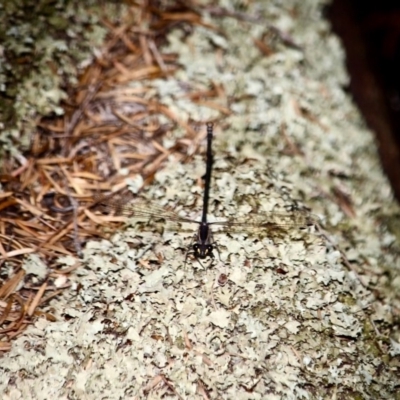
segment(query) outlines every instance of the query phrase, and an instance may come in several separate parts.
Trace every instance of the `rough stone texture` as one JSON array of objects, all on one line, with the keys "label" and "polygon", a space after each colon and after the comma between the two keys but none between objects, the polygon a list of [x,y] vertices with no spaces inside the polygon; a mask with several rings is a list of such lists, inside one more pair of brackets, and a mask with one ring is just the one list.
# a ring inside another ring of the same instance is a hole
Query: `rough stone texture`
[{"label": "rough stone texture", "polygon": [[[199,27],[184,39],[178,31],[169,35],[168,51],[178,53],[182,69],[176,78],[151,82],[165,104],[173,108],[180,117],[203,121],[222,116],[219,111],[191,103],[185,96],[185,86],[205,88],[212,82],[222,85],[225,95],[221,105],[233,111],[216,125],[210,219],[248,215],[250,210],[281,211],[291,206],[308,207],[323,220],[319,231],[290,228],[287,234],[263,230],[254,234],[215,234],[222,257],[211,267],[191,260],[184,268],[185,249],[193,233],[171,229],[155,232],[139,222],[131,222],[127,229],[116,234],[112,240],[88,244],[82,266],[72,278],[73,289],[52,303],[59,322],[37,321],[1,361],[0,389],[4,399],[50,398],[95,399],[183,398],[188,399],[399,399],[400,336],[398,331],[399,289],[399,209],[393,201],[389,185],[380,170],[373,139],[343,88],[347,80],[340,45],[322,16],[323,1],[262,1],[234,3],[238,9],[258,18],[254,21],[206,17],[218,30]],[[197,184],[204,173],[204,158],[196,155],[192,163],[182,166],[171,159],[165,169],[157,175],[155,184],[144,196],[161,205],[174,205],[182,214],[195,218],[200,216],[202,188]],[[273,54],[264,57],[253,43],[272,26],[287,33],[300,48],[286,44],[279,36],[272,39]],[[68,265],[77,261],[67,257],[60,261]],[[220,1],[220,6],[231,7],[232,2]]]}]

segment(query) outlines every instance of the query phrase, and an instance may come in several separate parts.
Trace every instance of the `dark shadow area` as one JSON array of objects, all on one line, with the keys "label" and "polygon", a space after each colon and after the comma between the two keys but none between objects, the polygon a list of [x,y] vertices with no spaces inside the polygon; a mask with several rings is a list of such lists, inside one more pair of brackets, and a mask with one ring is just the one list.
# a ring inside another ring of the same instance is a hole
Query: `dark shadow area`
[{"label": "dark shadow area", "polygon": [[368,125],[375,133],[382,165],[390,181],[398,201],[400,201],[400,2],[395,0],[368,1],[358,0],[334,0],[327,10],[327,16],[330,20],[334,31],[341,39],[345,49],[347,58],[347,67],[351,77],[350,90]]}]

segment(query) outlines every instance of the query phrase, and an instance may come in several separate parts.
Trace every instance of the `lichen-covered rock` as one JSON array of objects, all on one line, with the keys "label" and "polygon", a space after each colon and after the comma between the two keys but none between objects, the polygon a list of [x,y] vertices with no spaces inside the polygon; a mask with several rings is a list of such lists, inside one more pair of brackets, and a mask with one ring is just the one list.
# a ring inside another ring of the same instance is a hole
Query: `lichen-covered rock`
[{"label": "lichen-covered rock", "polygon": [[[230,2],[222,0],[203,17],[217,29],[198,27],[185,37],[178,31],[169,34],[166,51],[178,54],[181,68],[176,77],[147,82],[182,120],[204,121],[220,118],[215,127],[214,165],[209,221],[232,217],[243,218],[255,209],[267,212],[307,206],[322,219],[318,230],[300,231],[294,226],[285,235],[274,231],[215,233],[221,258],[210,267],[194,261],[184,266],[185,251],[194,231],[165,229],[161,234],[139,222],[133,222],[109,241],[91,242],[85,248],[83,266],[76,270],[71,291],[51,303],[60,320],[54,323],[39,319],[0,361],[0,389],[6,398],[147,399],[175,398],[188,399],[394,399],[399,397],[399,335],[395,312],[399,307],[399,281],[387,277],[399,275],[399,240],[387,221],[398,219],[399,211],[392,199],[390,188],[381,172],[372,137],[343,87],[347,79],[343,64],[343,52],[322,15],[324,1]],[[204,158],[197,156],[184,167],[171,158],[145,194],[147,201],[171,205],[192,219],[200,216],[202,188],[197,184],[204,172]],[[200,104],[185,98],[185,87],[204,88],[219,84],[219,104]],[[71,257],[59,261],[71,266]]]}]

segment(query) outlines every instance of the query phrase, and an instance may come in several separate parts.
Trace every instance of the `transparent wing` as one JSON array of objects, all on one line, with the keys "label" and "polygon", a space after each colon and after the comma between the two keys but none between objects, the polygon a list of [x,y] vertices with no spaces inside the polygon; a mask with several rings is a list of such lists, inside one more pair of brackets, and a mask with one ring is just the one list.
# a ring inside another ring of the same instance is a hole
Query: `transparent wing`
[{"label": "transparent wing", "polygon": [[127,203],[122,200],[115,199],[111,198],[99,199],[96,200],[96,207],[99,207],[102,211],[111,212],[118,216],[125,216],[131,218],[139,218],[137,219],[145,218],[157,220],[161,220],[186,223],[195,223],[199,224],[199,222],[188,218],[182,217],[175,212],[166,208],[154,204],[150,202],[139,201],[135,202],[129,202]]},{"label": "transparent wing", "polygon": [[291,227],[304,228],[315,225],[319,222],[319,217],[301,210],[297,210],[290,212],[280,212],[258,213],[249,213],[248,215],[241,217],[233,217],[223,221],[212,222],[210,225],[220,227],[219,231],[244,232],[250,232],[262,230],[270,230],[275,228],[279,228],[283,230],[289,230]]},{"label": "transparent wing", "polygon": [[[221,221],[211,222],[209,225],[216,228],[218,232],[258,232],[262,230],[270,232],[275,230],[285,231],[293,227],[302,228],[315,225],[320,221],[319,217],[302,210],[297,210],[289,212],[250,213],[242,217],[232,217]],[[96,206],[100,207],[102,211],[113,212],[115,215],[141,219],[145,218],[157,221],[161,220],[177,223],[193,223],[200,224],[200,222],[192,219],[180,216],[175,212],[147,201],[129,201],[119,198],[109,197],[111,198],[96,199]]]}]

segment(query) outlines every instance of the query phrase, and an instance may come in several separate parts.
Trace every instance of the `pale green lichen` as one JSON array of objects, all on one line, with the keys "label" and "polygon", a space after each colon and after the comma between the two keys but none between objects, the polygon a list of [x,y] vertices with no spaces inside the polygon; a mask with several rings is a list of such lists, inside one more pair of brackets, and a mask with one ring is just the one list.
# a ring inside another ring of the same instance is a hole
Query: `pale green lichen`
[{"label": "pale green lichen", "polygon": [[[400,271],[398,243],[384,222],[398,218],[398,206],[393,202],[389,186],[379,167],[371,133],[366,130],[359,113],[341,87],[347,78],[343,66],[343,53],[322,17],[323,1],[239,2],[241,12],[262,14],[260,24],[228,18],[208,18],[219,29],[215,33],[199,27],[186,37],[171,32],[168,51],[178,54],[181,67],[178,83],[155,81],[142,83],[159,90],[160,101],[182,110],[182,118],[202,122],[213,117],[221,117],[215,128],[213,177],[209,219],[244,216],[254,207],[270,210],[305,204],[324,219],[324,236],[312,231],[302,235],[292,228],[286,238],[273,232],[216,234],[222,257],[210,269],[194,261],[183,267],[185,251],[194,231],[150,230],[146,224],[130,222],[131,226],[110,239],[86,245],[83,265],[71,279],[73,290],[52,303],[59,319],[55,324],[40,318],[2,359],[0,387],[11,398],[35,398],[45,391],[46,398],[170,398],[199,399],[210,398],[233,399],[397,399],[399,368],[399,344],[394,309],[399,309],[399,300],[386,277],[389,268],[393,277]],[[196,156],[184,166],[171,157],[144,196],[149,201],[172,205],[192,219],[200,216],[202,188],[196,183],[204,173],[204,157]],[[185,97],[187,87],[205,88],[212,82],[222,83],[229,106],[236,111],[222,119],[220,112],[193,104]],[[258,56],[251,39],[273,24],[289,32],[303,48],[294,50],[281,45],[270,57]],[[349,218],[334,195],[334,187],[349,193],[356,215]],[[289,140],[302,151],[298,154],[290,153]],[[316,118],[308,120],[298,109],[306,109]],[[224,285],[218,284],[222,274],[229,276]],[[27,379],[18,374],[23,367]],[[16,388],[6,387],[11,380]]]}]

